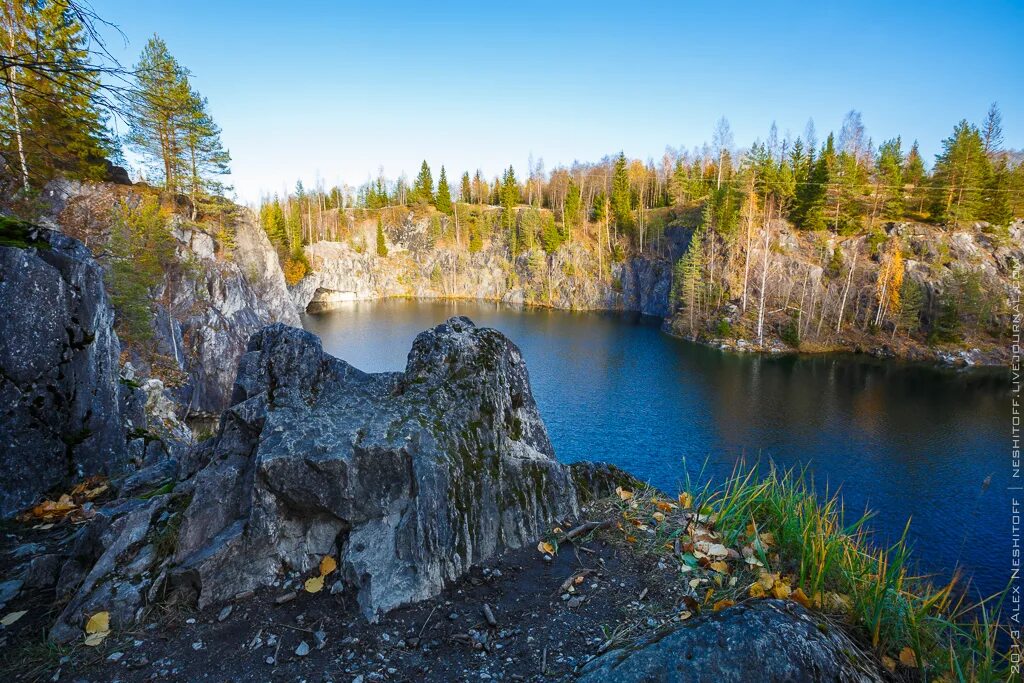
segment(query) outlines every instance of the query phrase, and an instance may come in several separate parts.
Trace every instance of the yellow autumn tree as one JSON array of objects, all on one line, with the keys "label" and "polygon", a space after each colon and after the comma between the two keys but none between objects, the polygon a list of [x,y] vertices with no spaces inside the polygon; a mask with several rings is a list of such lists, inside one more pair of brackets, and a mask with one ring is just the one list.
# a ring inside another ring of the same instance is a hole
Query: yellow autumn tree
[{"label": "yellow autumn tree", "polygon": [[898,238],[893,238],[889,243],[888,247],[883,257],[876,283],[876,295],[878,306],[875,321],[875,326],[880,326],[887,316],[896,315],[900,312],[901,306],[900,291],[901,291],[905,268],[902,253],[902,246]]}]

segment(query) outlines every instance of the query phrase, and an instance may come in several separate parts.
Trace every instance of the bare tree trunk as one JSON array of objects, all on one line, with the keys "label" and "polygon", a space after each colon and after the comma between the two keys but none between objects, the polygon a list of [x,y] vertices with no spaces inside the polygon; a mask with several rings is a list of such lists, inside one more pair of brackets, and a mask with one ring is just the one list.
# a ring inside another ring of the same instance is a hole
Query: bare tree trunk
[{"label": "bare tree trunk", "polygon": [[855,269],[857,260],[859,254],[859,250],[855,250],[854,255],[848,275],[848,278],[842,295],[837,318],[836,333],[840,332],[847,297]]},{"label": "bare tree trunk", "polygon": [[761,282],[759,296],[759,303],[757,329],[758,345],[763,347],[763,330],[765,306],[765,294],[769,264],[770,248],[770,230],[772,210],[773,208],[770,201],[766,207],[764,225],[764,238],[762,264]]},{"label": "bare tree trunk", "polygon": [[746,219],[747,229],[747,237],[744,262],[743,287],[741,311],[745,313],[747,305],[748,275],[749,274],[750,254],[752,243],[752,227],[756,208],[753,203],[756,196],[753,190],[753,185],[754,181],[752,175],[751,182],[751,187],[748,196],[748,210]]}]

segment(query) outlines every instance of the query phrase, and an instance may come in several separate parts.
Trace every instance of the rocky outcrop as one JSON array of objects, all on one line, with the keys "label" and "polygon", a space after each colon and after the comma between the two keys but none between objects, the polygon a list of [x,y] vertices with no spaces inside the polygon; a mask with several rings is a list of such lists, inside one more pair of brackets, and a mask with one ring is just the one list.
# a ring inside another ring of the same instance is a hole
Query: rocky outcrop
[{"label": "rocky outcrop", "polygon": [[520,305],[540,305],[563,309],[633,311],[656,316],[668,315],[672,257],[676,255],[675,238],[667,239],[668,251],[664,256],[636,256],[611,265],[610,275],[600,276],[598,258],[580,243],[566,243],[549,255],[537,246],[509,260],[507,246],[499,239],[492,240],[482,251],[472,253],[457,245],[434,246],[428,236],[430,221],[410,213],[399,224],[385,226],[389,255],[381,257],[364,247],[375,239],[376,222],[345,242],[318,242],[304,248],[312,271],[290,290],[296,309],[313,312],[328,310],[341,302],[393,297],[482,299]]},{"label": "rocky outcrop", "polygon": [[129,399],[133,389],[119,380],[120,343],[113,329],[114,313],[103,286],[103,272],[87,248],[78,241],[55,231],[9,222],[0,249],[0,457],[0,516],[7,516],[30,503],[47,490],[93,474],[111,474],[123,467],[128,458],[122,404]]},{"label": "rocky outcrop", "polygon": [[192,499],[182,522],[172,581],[177,588],[196,592],[200,606],[222,601],[239,592],[273,584],[284,569],[308,572],[326,555],[338,556],[346,583],[355,590],[361,610],[368,617],[432,595],[474,563],[534,541],[551,521],[576,514],[577,496],[569,468],[557,462],[531,392],[526,368],[518,348],[496,330],[476,328],[467,318],[454,318],[417,336],[403,373],[366,374],[324,353],[316,336],[279,324],[255,335],[240,365],[233,406],[223,416],[219,435],[209,443],[203,459],[210,461],[192,483]]},{"label": "rocky outcrop", "polygon": [[187,415],[217,414],[229,405],[236,367],[250,336],[265,325],[275,322],[299,325],[298,316],[290,301],[276,252],[247,209],[238,210],[233,226],[235,245],[226,259],[225,247],[199,225],[177,220],[172,232],[179,244],[179,258],[194,265],[169,272],[161,291],[156,293],[158,351],[170,359],[188,377],[174,393]]},{"label": "rocky outcrop", "polygon": [[763,600],[740,605],[693,620],[660,635],[608,653],[589,663],[578,680],[582,683],[602,683],[609,681],[624,683],[739,683],[752,680],[771,682],[844,683],[869,683],[884,680],[879,666],[841,631],[823,623],[810,612],[791,601]]}]

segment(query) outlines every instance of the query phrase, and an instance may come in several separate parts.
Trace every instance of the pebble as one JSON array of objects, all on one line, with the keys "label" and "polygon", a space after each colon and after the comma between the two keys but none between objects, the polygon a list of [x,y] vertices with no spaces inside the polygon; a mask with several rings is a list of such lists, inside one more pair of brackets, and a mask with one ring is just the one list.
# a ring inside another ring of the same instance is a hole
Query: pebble
[{"label": "pebble", "polygon": [[454,621],[458,619],[458,614],[455,612],[451,612],[448,616],[449,620]]},{"label": "pebble", "polygon": [[187,619],[186,620],[186,624],[194,624],[196,623],[196,619],[194,618],[189,618]]},{"label": "pebble", "polygon": [[275,658],[272,656],[267,656],[265,659],[266,664],[269,665],[273,665],[275,662]]},{"label": "pebble", "polygon": [[218,622],[222,622],[229,617],[233,610],[233,606],[230,605],[223,608],[219,613],[217,618]]},{"label": "pebble", "polygon": [[296,592],[291,591],[279,596],[275,600],[276,605],[281,605],[289,602],[295,599],[297,596]]},{"label": "pebble", "polygon": [[301,641],[295,651],[295,655],[299,657],[304,657],[308,655],[310,651],[310,647],[306,641]]},{"label": "pebble", "polygon": [[192,643],[192,649],[196,651],[203,649],[204,645],[205,644],[201,641],[197,641]]},{"label": "pebble", "polygon": [[124,656],[124,652],[117,651],[112,653],[107,657],[107,661],[114,662],[119,662]]},{"label": "pebble", "polygon": [[323,648],[326,644],[327,640],[327,635],[325,631],[319,630],[314,633],[314,637],[316,641],[316,647],[318,650]]}]

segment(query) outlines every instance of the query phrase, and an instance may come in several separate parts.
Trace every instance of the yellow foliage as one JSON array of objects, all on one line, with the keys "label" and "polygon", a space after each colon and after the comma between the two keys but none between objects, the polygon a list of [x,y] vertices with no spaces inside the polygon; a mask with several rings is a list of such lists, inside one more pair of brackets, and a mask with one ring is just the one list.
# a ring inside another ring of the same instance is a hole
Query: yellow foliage
[{"label": "yellow foliage", "polygon": [[324,578],[322,575],[313,577],[306,580],[304,586],[306,592],[311,593],[316,593],[322,590],[324,586]]},{"label": "yellow foliage", "polygon": [[302,261],[288,257],[286,260],[283,269],[286,282],[288,286],[293,286],[302,280],[307,273],[307,265]]}]

